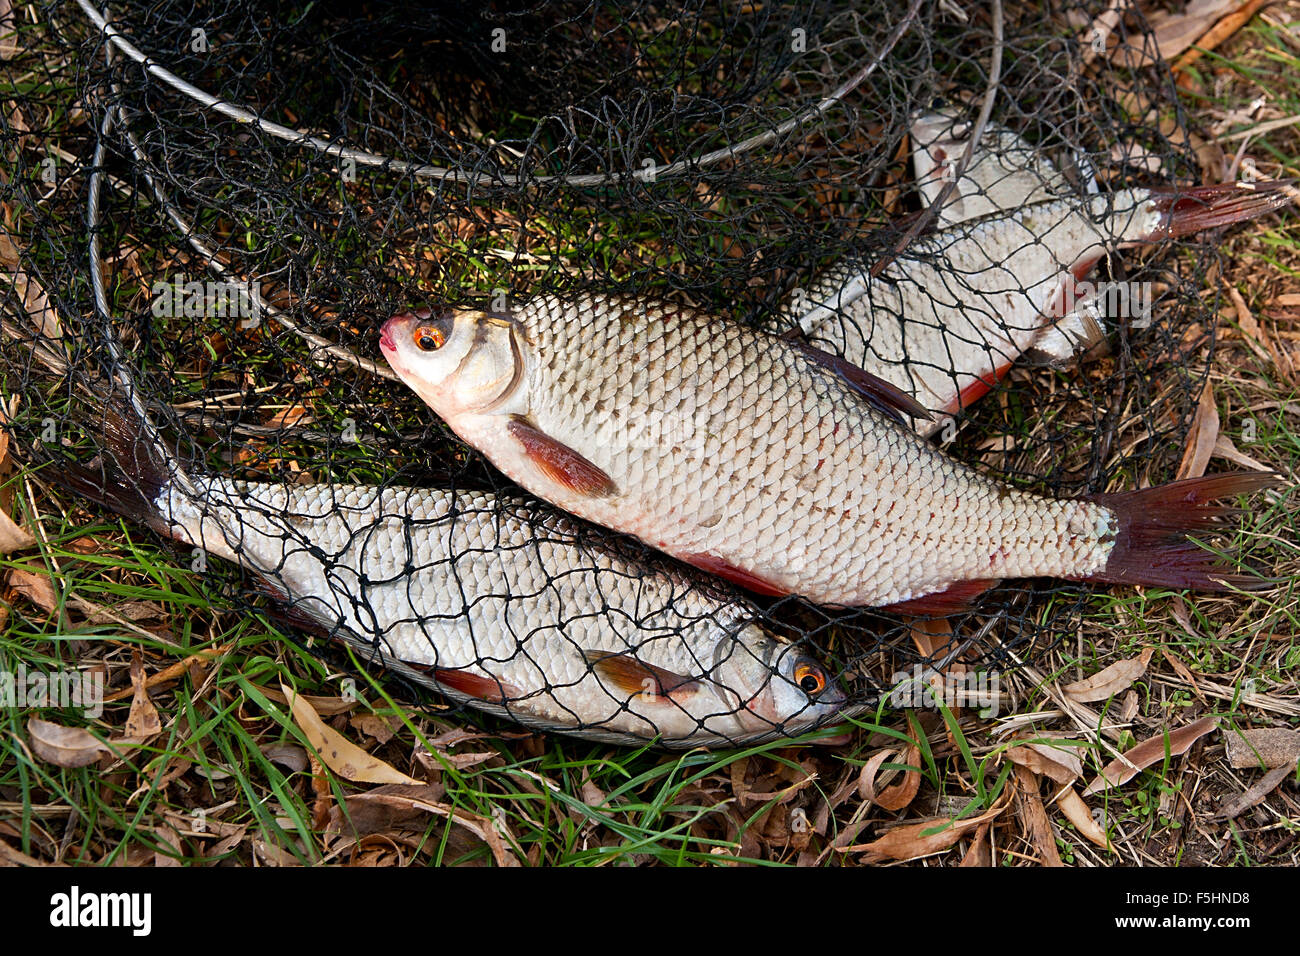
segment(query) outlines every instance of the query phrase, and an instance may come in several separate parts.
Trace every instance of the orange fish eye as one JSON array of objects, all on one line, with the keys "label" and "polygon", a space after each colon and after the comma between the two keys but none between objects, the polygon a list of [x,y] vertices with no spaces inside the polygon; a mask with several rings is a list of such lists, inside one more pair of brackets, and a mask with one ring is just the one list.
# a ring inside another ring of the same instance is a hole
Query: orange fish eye
[{"label": "orange fish eye", "polygon": [[413,335],[414,342],[422,351],[431,352],[441,348],[444,343],[444,335],[439,329],[427,326],[421,326],[416,329]]},{"label": "orange fish eye", "polygon": [[810,662],[802,662],[797,664],[794,673],[795,681],[804,692],[810,696],[814,696],[822,691],[826,685],[826,676],[820,667]]}]

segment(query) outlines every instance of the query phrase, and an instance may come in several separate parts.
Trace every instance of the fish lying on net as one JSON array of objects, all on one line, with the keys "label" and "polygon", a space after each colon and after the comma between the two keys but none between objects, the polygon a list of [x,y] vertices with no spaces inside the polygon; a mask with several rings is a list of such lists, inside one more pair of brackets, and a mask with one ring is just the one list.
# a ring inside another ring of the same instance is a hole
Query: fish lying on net
[{"label": "fish lying on net", "polygon": [[1126,493],[1055,500],[1011,488],[962,465],[903,425],[898,409],[916,414],[917,406],[895,388],[822,352],[673,305],[593,295],[574,298],[540,297],[507,314],[464,310],[396,315],[383,326],[380,347],[395,372],[463,438],[517,483],[574,514],[638,537],[648,544],[762,594],[796,594],[831,605],[886,606],[921,612],[956,610],[1001,578],[1047,576],[1077,580],[1215,589],[1250,585],[1253,579],[1230,572],[1214,555],[1186,539],[1186,533],[1216,529],[1232,511],[1205,502],[1277,484],[1272,474],[1229,474]]},{"label": "fish lying on net", "polygon": [[[853,258],[833,267],[784,311],[813,343],[915,396],[924,406],[947,415],[955,414],[989,391],[1025,350],[1035,349],[1055,359],[1070,356],[1086,335],[1076,315],[1071,326],[1061,323],[1077,299],[1077,286],[1107,252],[1120,247],[1187,235],[1255,218],[1291,203],[1289,183],[1262,182],[1204,186],[1181,190],[1170,188],[1130,189],[1088,197],[1041,201],[959,222],[916,240],[873,279],[869,263]],[[939,429],[941,419],[920,425],[923,434]]]},{"label": "fish lying on net", "polygon": [[480,493],[397,487],[249,483],[183,473],[168,453],[144,440],[133,412],[110,408],[104,424],[111,459],[100,469],[74,466],[51,471],[50,478],[168,536],[254,570],[278,599],[288,604],[294,621],[379,651],[385,663],[460,702],[545,730],[565,732],[607,742],[640,743],[656,738],[663,746],[728,745],[799,734],[831,718],[847,699],[820,664],[795,646],[778,640],[753,621],[754,608],[663,562],[645,564],[611,544],[588,541],[568,519],[542,506]]},{"label": "fish lying on net", "polygon": [[[935,210],[934,223],[940,229],[993,214],[1011,214],[1022,207],[1099,192],[1099,186],[1087,160],[1075,155],[1069,178],[1040,147],[1035,147],[1014,131],[996,122],[988,122],[981,143],[971,150],[970,160],[959,177],[956,171],[970,144],[974,124],[953,109],[941,107],[919,113],[911,123],[912,163],[919,193],[926,206],[933,206],[944,196],[948,182],[955,183],[942,207]],[[1045,323],[1026,352],[1056,367],[1065,367],[1081,356],[1098,350],[1105,340],[1095,296],[1083,296],[1057,320]],[[956,369],[978,377],[988,369],[978,368],[970,370]],[[944,407],[952,403],[956,395],[948,395]],[[927,426],[937,430],[939,420]]]}]

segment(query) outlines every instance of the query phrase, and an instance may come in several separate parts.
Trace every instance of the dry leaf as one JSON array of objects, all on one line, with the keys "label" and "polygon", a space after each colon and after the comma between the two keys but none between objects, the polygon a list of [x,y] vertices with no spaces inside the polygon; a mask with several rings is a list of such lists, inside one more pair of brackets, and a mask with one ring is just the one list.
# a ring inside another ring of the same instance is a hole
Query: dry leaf
[{"label": "dry leaf", "polygon": [[367,753],[325,724],[307,699],[281,685],[282,691],[289,703],[293,718],[327,767],[347,780],[367,783],[420,785],[420,781],[415,780],[383,761]]},{"label": "dry leaf", "polygon": [[1053,830],[1043,805],[1036,776],[1026,766],[1018,765],[1015,770],[1017,783],[1016,796],[1019,817],[1023,826],[1028,832],[1028,837],[1039,853],[1040,862],[1047,867],[1059,867],[1064,866],[1057,850]]},{"label": "dry leaf", "polygon": [[974,837],[968,849],[959,866],[963,868],[972,867],[992,867],[991,854],[988,841],[989,825],[985,823],[977,829]]},{"label": "dry leaf", "polygon": [[394,729],[389,720],[372,713],[366,713],[349,718],[349,725],[354,729],[374,738],[377,744],[382,746],[394,737]]},{"label": "dry leaf", "polygon": [[[346,712],[358,706],[360,702],[357,698],[346,699],[341,697],[330,697],[306,695],[301,695],[317,714],[324,716],[332,716]],[[289,700],[282,691],[262,686],[255,685],[269,700],[288,706]]]},{"label": "dry leaf", "polygon": [[1163,760],[1166,754],[1166,746],[1170,757],[1184,754],[1197,740],[1217,727],[1217,718],[1207,717],[1168,733],[1149,738],[1141,742],[1107,765],[1085,790],[1083,796],[1089,796],[1111,786],[1118,786],[1127,782],[1143,770]]},{"label": "dry leaf", "polygon": [[0,278],[7,279],[23,302],[24,312],[40,336],[47,339],[60,339],[63,333],[57,312],[51,305],[43,287],[19,267],[21,257],[9,236],[0,231]]},{"label": "dry leaf", "polygon": [[1045,744],[1028,742],[1007,750],[1007,756],[1012,762],[1037,774],[1045,776],[1059,784],[1064,785],[1072,783],[1082,775],[1083,771],[1081,760],[1073,747],[1062,747]]},{"label": "dry leaf", "polygon": [[125,727],[126,736],[142,742],[161,732],[161,723],[157,710],[149,698],[145,680],[142,654],[138,648],[133,651],[130,674],[133,691],[133,697]]},{"label": "dry leaf", "polygon": [[12,59],[21,49],[15,33],[16,26],[12,6],[12,0],[0,0],[0,60]]},{"label": "dry leaf", "polygon": [[1248,0],[1220,20],[1207,32],[1195,41],[1194,48],[1188,49],[1172,68],[1173,73],[1182,71],[1195,62],[1206,52],[1211,51],[1233,35],[1240,29],[1264,6],[1274,0]]},{"label": "dry leaf", "polygon": [[33,717],[28,720],[27,728],[32,750],[39,758],[60,767],[69,768],[79,768],[94,763],[104,754],[112,752],[109,747],[82,728],[72,728]]},{"label": "dry leaf", "polygon": [[20,526],[4,511],[0,511],[0,556],[25,549],[35,544],[36,538],[25,529]]},{"label": "dry leaf", "polygon": [[1221,431],[1215,444],[1213,451],[1214,457],[1227,460],[1251,470],[1260,471],[1268,471],[1272,470],[1268,465],[1240,451],[1229,436]]},{"label": "dry leaf", "polygon": [[305,750],[297,745],[271,745],[262,748],[264,756],[272,762],[276,763],[292,772],[304,773],[309,767],[309,759]]},{"label": "dry leaf", "polygon": [[1177,13],[1158,11],[1152,13],[1149,20],[1160,57],[1165,60],[1171,60],[1196,43],[1218,20],[1233,9],[1238,0],[1192,0]]},{"label": "dry leaf", "polygon": [[1109,851],[1113,850],[1105,831],[1093,817],[1087,806],[1073,788],[1068,788],[1058,797],[1057,806],[1066,817],[1084,837],[1096,845]]},{"label": "dry leaf", "polygon": [[[1174,669],[1181,679],[1188,683],[1199,698],[1204,702],[1205,698],[1200,689],[1192,673],[1174,653],[1167,648],[1161,647],[1162,655]],[[1187,619],[1186,625],[1190,630],[1190,619]]]},{"label": "dry leaf", "polygon": [[1300,757],[1300,731],[1283,728],[1260,728],[1243,730],[1231,730],[1225,729],[1223,733],[1229,765],[1236,769],[1269,768],[1294,765]]},{"label": "dry leaf", "polygon": [[1137,658],[1123,660],[1109,666],[1088,678],[1063,687],[1062,691],[1073,700],[1080,703],[1085,703],[1105,700],[1126,689],[1145,673],[1154,649],[1146,647]]},{"label": "dry leaf", "polygon": [[38,607],[50,614],[58,608],[58,598],[48,573],[39,573],[12,567],[8,576],[8,584]]},{"label": "dry leaf", "polygon": [[1137,713],[1139,708],[1139,701],[1137,693],[1130,689],[1125,695],[1116,713],[1118,720],[1122,723],[1130,722]]},{"label": "dry leaf", "polygon": [[[897,754],[895,750],[887,749],[872,756],[863,767],[859,775],[858,790],[861,798],[869,804],[874,803],[891,812],[903,809],[913,800],[919,790],[920,774],[917,770],[904,771],[903,781],[878,792],[876,778],[882,765]],[[899,762],[915,767],[919,765],[919,748],[909,745],[905,755]],[[891,769],[890,773],[898,772]]]},{"label": "dry leaf", "polygon": [[1296,766],[1294,762],[1290,764],[1276,767],[1269,771],[1262,779],[1232,800],[1216,815],[1215,819],[1232,819],[1261,802],[1283,781],[1296,772]]},{"label": "dry leaf", "polygon": [[1176,474],[1177,480],[1203,476],[1211,458],[1220,432],[1220,418],[1216,408],[1211,384],[1208,380],[1203,387],[1187,440],[1183,456]]},{"label": "dry leaf", "polygon": [[1003,803],[980,816],[962,820],[942,818],[895,828],[876,840],[869,843],[855,845],[844,848],[845,852],[865,852],[864,862],[875,863],[890,859],[904,861],[930,855],[951,847],[965,833],[996,818],[1006,808],[1005,798]]},{"label": "dry leaf", "polygon": [[[492,820],[440,802],[441,788],[416,784],[380,787],[366,793],[348,797],[346,803],[351,826],[357,833],[380,832],[402,825],[425,813],[431,813],[444,817],[472,833],[488,845],[498,866],[511,867],[520,865],[518,859],[510,852]],[[342,812],[336,808],[330,814],[331,828],[341,832],[345,822]]]}]

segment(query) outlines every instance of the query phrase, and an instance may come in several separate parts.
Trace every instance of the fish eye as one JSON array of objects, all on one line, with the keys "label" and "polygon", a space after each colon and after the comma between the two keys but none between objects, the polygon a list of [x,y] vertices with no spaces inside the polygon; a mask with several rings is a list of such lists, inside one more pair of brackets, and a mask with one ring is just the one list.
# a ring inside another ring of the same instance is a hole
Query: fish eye
[{"label": "fish eye", "polygon": [[441,330],[428,326],[421,326],[416,329],[413,335],[414,341],[418,348],[426,352],[437,351],[444,343],[445,339]]},{"label": "fish eye", "polygon": [[825,673],[819,666],[809,661],[805,660],[800,662],[795,666],[794,675],[795,681],[801,689],[810,696],[814,696],[820,693],[825,687],[827,682]]}]

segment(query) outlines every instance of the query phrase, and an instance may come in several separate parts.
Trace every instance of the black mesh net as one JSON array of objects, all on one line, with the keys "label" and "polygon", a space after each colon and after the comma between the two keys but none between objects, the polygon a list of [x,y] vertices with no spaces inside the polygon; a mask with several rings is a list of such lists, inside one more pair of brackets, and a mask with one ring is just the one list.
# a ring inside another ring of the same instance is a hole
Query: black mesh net
[{"label": "black mesh net", "polygon": [[[777,334],[800,332],[880,374],[892,364],[925,405],[996,370],[992,392],[934,429],[947,453],[1022,488],[1062,497],[1169,480],[1205,369],[1193,361],[1216,318],[1202,292],[1207,255],[1193,240],[1163,241],[1107,255],[1097,271],[1155,290],[1147,316],[1101,314],[1102,343],[1085,361],[1035,362],[1010,304],[1070,265],[1023,276],[958,256],[948,244],[960,217],[1055,197],[1058,221],[1039,222],[1040,237],[1084,219],[1104,234],[1125,189],[1197,183],[1172,87],[1135,12],[1115,15],[1105,3],[711,5],[314,3],[160,2],[101,11],[75,3],[27,8],[4,82],[4,392],[23,396],[8,428],[25,461],[49,477],[88,464],[107,503],[163,528],[190,548],[243,562],[243,575],[197,575],[217,606],[290,606],[288,632],[325,631],[381,655],[412,692],[427,687],[532,725],[612,738],[716,743],[801,732],[838,707],[870,707],[897,671],[923,659],[1002,667],[1074,631],[1089,587],[1052,581],[1009,581],[941,628],[892,614],[754,597],[531,500],[449,430],[385,365],[377,344],[384,319],[414,306],[510,309],[543,295],[615,294],[676,304]],[[178,476],[134,429],[116,355],[186,477]],[[925,153],[939,168],[919,178],[920,116],[957,151]],[[857,306],[834,297],[855,274],[873,279]],[[910,323],[895,350],[881,328]],[[968,329],[952,316],[963,307],[979,319]]]}]

